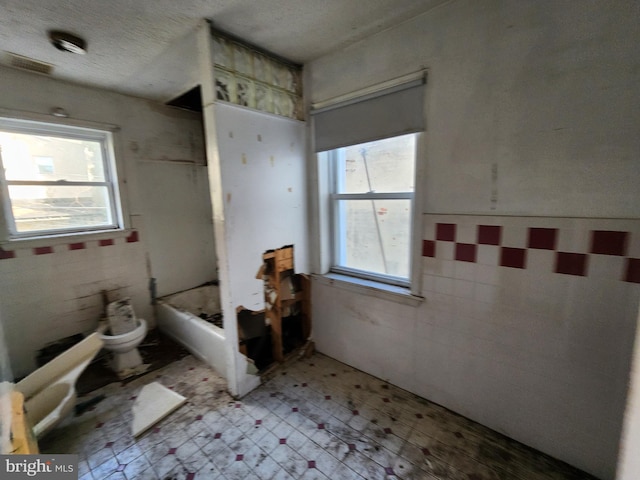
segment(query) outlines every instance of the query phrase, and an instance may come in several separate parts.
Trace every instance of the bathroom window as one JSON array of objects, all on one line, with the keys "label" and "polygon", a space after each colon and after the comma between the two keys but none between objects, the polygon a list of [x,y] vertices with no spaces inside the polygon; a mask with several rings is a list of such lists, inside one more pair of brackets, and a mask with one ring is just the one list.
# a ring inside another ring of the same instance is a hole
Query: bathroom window
[{"label": "bathroom window", "polygon": [[410,276],[413,198],[414,194],[416,134],[409,134],[335,149],[328,152],[333,184],[331,198],[333,233],[333,271],[395,284],[407,286]]},{"label": "bathroom window", "polygon": [[118,229],[122,228],[121,215],[115,169],[112,133],[108,131],[72,126],[5,118],[0,118],[0,187],[2,191],[2,212],[6,238],[17,239]]},{"label": "bathroom window", "polygon": [[321,244],[328,246],[321,253],[320,263],[323,270],[355,278],[352,283],[361,283],[362,279],[383,285],[376,286],[385,289],[390,285],[401,287],[414,294],[419,289],[419,254],[416,250],[420,231],[420,215],[415,212],[414,199],[417,185],[420,194],[421,177],[418,160],[424,141],[424,95],[426,80],[425,72],[418,72],[409,76],[313,105],[311,113],[313,120],[314,144],[317,154],[320,203],[318,228]]}]

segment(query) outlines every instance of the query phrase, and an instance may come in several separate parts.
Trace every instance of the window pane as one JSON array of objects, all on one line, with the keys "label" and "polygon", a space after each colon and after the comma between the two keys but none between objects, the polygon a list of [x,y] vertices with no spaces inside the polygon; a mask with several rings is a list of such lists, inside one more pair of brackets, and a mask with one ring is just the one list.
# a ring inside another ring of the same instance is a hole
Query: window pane
[{"label": "window pane", "polygon": [[113,221],[110,212],[108,189],[102,186],[84,186],[80,187],[66,186],[14,186],[8,186],[11,199],[11,206],[18,233],[31,232],[41,230],[72,229],[80,229],[84,227],[107,226],[112,225]]},{"label": "window pane", "polygon": [[8,132],[0,131],[0,147],[7,180],[36,181],[55,181],[59,180],[74,181],[90,181],[100,182],[105,180],[104,165],[102,154],[101,143],[97,141],[63,138],[59,137]]},{"label": "window pane", "polygon": [[415,134],[411,134],[347,147],[339,149],[338,188],[337,193],[360,193],[375,192],[379,193],[398,192],[412,192],[414,188],[414,178]]},{"label": "window pane", "polygon": [[369,271],[380,274],[408,278],[410,266],[409,256],[410,250],[411,200],[339,200],[338,205],[339,216],[338,221],[339,248],[338,261],[339,266],[356,269]]}]

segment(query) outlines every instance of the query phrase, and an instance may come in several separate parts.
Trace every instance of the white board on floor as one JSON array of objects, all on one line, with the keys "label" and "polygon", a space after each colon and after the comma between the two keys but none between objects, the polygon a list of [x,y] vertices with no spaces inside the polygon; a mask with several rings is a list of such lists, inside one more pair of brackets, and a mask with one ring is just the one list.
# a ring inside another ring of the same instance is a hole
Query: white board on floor
[{"label": "white board on floor", "polygon": [[137,396],[132,409],[133,416],[132,427],[132,433],[134,437],[141,434],[162,419],[177,409],[186,402],[186,398],[156,382],[153,382],[143,387]]}]

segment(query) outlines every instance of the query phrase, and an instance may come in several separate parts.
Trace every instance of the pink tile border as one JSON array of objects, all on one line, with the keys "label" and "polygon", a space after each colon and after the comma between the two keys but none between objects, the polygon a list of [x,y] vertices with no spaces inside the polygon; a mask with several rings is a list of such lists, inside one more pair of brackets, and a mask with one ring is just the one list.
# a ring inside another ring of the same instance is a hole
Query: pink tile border
[{"label": "pink tile border", "polygon": [[557,245],[558,229],[554,228],[538,228],[534,227],[528,229],[528,243],[527,247],[532,249],[555,250]]},{"label": "pink tile border", "polygon": [[422,253],[423,256],[428,257],[435,257],[436,253],[435,248],[436,242],[432,240],[423,240]]},{"label": "pink tile border", "polygon": [[477,230],[477,243],[487,245],[501,245],[502,230],[502,226],[486,225],[478,225]]},{"label": "pink tile border", "polygon": [[555,273],[568,274],[568,275],[585,276],[587,275],[587,263],[588,255],[584,254],[563,252],[556,252]]},{"label": "pink tile border", "polygon": [[[477,263],[478,245],[492,245],[500,247],[497,266],[524,270],[531,267],[528,263],[527,250],[548,250],[553,257],[552,273],[579,276],[589,276],[589,256],[593,254],[621,257],[625,257],[625,269],[622,277],[615,279],[631,283],[640,283],[640,258],[627,257],[632,234],[624,230],[600,230],[596,229],[586,230],[588,237],[581,242],[583,251],[557,251],[560,237],[563,231],[562,227],[556,228],[545,226],[536,226],[526,227],[526,236],[521,248],[501,245],[505,231],[509,232],[509,228],[521,229],[521,225],[509,227],[502,225],[489,225],[480,223],[476,225],[476,243],[456,243],[455,239],[459,225],[455,223],[435,222],[435,234],[433,239],[422,239],[422,257],[438,259],[439,250],[438,243],[444,244],[453,243],[454,261]],[[570,236],[576,234],[568,226]],[[635,235],[640,236],[640,232],[633,230]],[[563,219],[556,219],[558,223]],[[464,227],[468,228],[467,222]]]},{"label": "pink tile border", "polygon": [[456,233],[456,224],[442,223],[436,223],[436,240],[449,241],[455,241]]},{"label": "pink tile border", "polygon": [[[21,248],[14,250],[5,250],[0,247],[0,260],[14,259],[17,258],[16,250],[27,253],[21,256],[53,254],[64,251],[72,251],[89,249],[91,244],[88,242],[71,242],[71,243],[52,246],[42,246],[30,248]],[[125,239],[125,243],[135,243],[140,241],[139,233],[137,230],[133,230]],[[97,246],[103,247],[115,245],[117,239],[103,239],[97,241]]]},{"label": "pink tile border", "polygon": [[455,243],[455,260],[474,263],[476,262],[477,254],[477,244],[473,244]]},{"label": "pink tile border", "polygon": [[526,249],[520,248],[505,247],[501,247],[500,256],[500,266],[506,267],[523,269],[526,268]]},{"label": "pink tile border", "polygon": [[624,281],[632,283],[640,283],[640,259],[634,258],[627,258],[626,260]]},{"label": "pink tile border", "polygon": [[598,230],[590,232],[592,233],[590,253],[619,256],[625,256],[626,252],[629,234],[628,232],[618,231],[605,231]]}]

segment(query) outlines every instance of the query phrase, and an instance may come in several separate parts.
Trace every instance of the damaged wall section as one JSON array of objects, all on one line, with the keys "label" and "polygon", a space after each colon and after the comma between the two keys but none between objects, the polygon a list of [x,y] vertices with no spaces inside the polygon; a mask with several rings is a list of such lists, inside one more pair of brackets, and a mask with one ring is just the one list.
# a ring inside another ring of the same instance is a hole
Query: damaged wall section
[{"label": "damaged wall section", "polygon": [[276,362],[282,362],[289,355],[301,347],[305,346],[310,339],[311,327],[310,281],[307,275],[294,273],[294,246],[286,246],[279,249],[267,251],[263,255],[263,263],[255,277],[264,282],[264,297],[265,309],[258,311],[252,311],[239,306],[237,311],[239,351],[254,363],[258,371],[262,372]]},{"label": "damaged wall section", "polygon": [[264,254],[262,271],[265,288],[266,322],[271,325],[273,359],[281,363],[287,355],[295,349],[302,346],[309,338],[311,330],[310,305],[310,284],[308,278],[304,275],[294,273],[294,246],[288,246]]},{"label": "damaged wall section", "polygon": [[[207,88],[202,88],[205,99],[204,111],[208,149],[209,171],[218,261],[222,310],[225,318],[237,316],[238,307],[255,311],[265,310],[263,279],[255,279],[257,266],[264,252],[282,245],[294,245],[295,273],[308,273],[308,227],[305,148],[305,126],[302,122],[222,103],[207,104]],[[236,321],[225,325],[226,353],[228,366],[226,375],[231,393],[237,396],[243,396],[259,384],[259,377],[252,375],[251,365],[239,349],[240,338]]]}]

